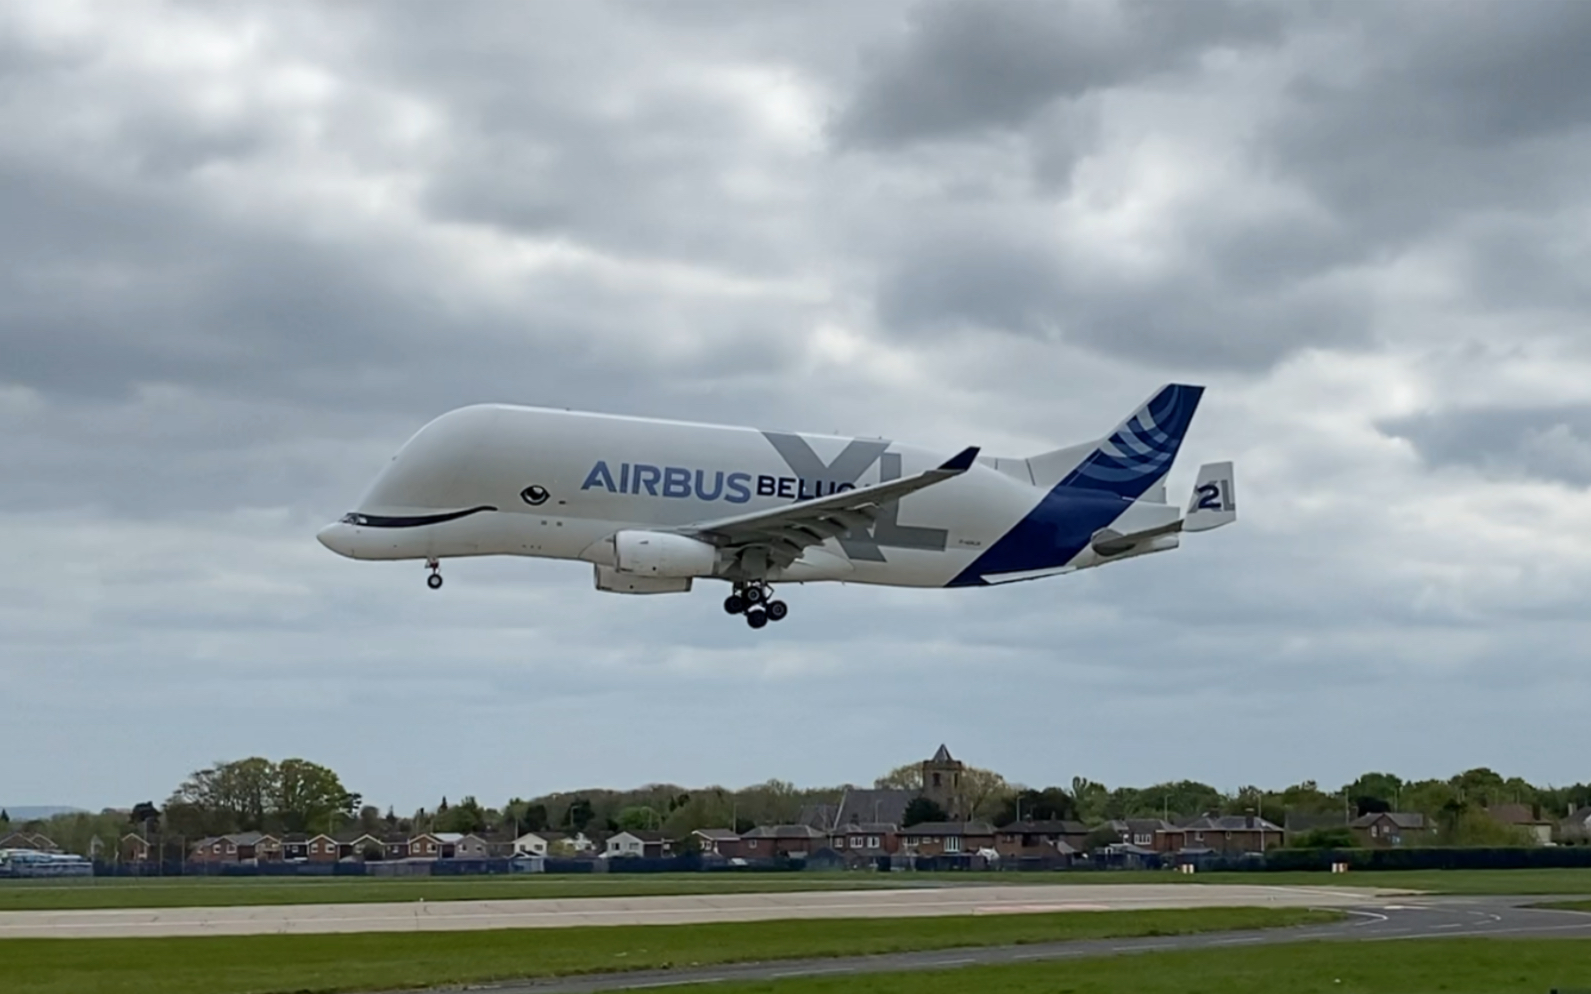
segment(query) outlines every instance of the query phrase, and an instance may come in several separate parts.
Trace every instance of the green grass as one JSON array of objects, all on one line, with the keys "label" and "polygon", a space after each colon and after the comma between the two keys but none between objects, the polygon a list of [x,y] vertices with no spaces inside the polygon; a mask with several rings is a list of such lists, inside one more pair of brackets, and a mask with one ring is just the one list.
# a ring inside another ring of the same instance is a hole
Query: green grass
[{"label": "green grass", "polygon": [[941,972],[894,973],[837,978],[802,978],[771,982],[684,987],[673,990],[723,994],[1114,994],[1439,994],[1544,994],[1551,989],[1591,989],[1591,940],[1449,939],[1374,943],[1301,943],[1282,946],[1201,950],[960,969]]},{"label": "green grass", "polygon": [[1565,902],[1545,902],[1533,906],[1550,909],[1591,912],[1591,901],[1569,901]]},{"label": "green grass", "polygon": [[666,926],[628,926],[482,931],[331,935],[121,939],[17,939],[0,941],[0,988],[8,994],[239,994],[384,990],[599,971],[650,969],[760,960],[861,955],[918,950],[1293,926],[1341,920],[1341,914],[1324,911],[1240,908],[1157,911],[1124,911],[899,919],[837,919]]},{"label": "green grass", "polygon": [[901,887],[899,878],[860,874],[774,873],[748,874],[669,874],[533,875],[419,878],[329,877],[299,878],[267,877],[104,878],[64,882],[0,881],[0,911],[188,907],[471,900],[540,899],[801,891]]},{"label": "green grass", "polygon": [[110,878],[65,882],[0,881],[0,910],[52,910],[429,901],[744,893],[984,884],[1111,884],[1160,883],[1397,888],[1452,894],[1591,894],[1591,869],[1547,870],[1403,871],[1376,873],[1221,873],[1186,875],[1162,871],[1120,872],[877,874],[855,873],[671,874],[542,875],[440,878]]}]

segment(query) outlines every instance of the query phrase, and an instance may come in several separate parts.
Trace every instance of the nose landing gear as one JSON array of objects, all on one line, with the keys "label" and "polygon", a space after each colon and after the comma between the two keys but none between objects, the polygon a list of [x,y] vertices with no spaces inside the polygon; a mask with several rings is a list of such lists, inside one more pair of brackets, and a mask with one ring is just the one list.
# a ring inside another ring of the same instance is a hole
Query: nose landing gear
[{"label": "nose landing gear", "polygon": [[427,578],[427,585],[430,589],[435,590],[440,589],[443,585],[443,578],[440,573],[440,563],[436,558],[427,559],[426,566],[432,572]]},{"label": "nose landing gear", "polygon": [[724,602],[724,610],[730,615],[743,614],[749,627],[760,630],[771,621],[782,621],[788,614],[788,605],[782,601],[772,599],[772,589],[765,582],[737,583],[732,594]]}]

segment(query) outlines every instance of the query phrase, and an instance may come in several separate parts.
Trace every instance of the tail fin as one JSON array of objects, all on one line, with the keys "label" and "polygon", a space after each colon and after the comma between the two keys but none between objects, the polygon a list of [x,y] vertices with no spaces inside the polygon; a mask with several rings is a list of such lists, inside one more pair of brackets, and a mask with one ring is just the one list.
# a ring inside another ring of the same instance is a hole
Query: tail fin
[{"label": "tail fin", "polygon": [[1235,483],[1233,462],[1227,462],[1201,465],[1182,529],[1187,532],[1200,532],[1220,527],[1236,520]]},{"label": "tail fin", "polygon": [[1163,479],[1170,469],[1202,396],[1204,387],[1170,383],[1141,406],[1067,473],[1057,485],[1104,491],[1129,499],[1137,500]]}]

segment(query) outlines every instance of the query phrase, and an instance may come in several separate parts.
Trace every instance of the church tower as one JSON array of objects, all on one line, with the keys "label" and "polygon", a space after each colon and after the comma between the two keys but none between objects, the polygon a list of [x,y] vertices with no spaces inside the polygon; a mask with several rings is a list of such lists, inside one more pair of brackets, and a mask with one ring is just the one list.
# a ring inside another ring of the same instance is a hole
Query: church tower
[{"label": "church tower", "polygon": [[922,764],[922,796],[932,801],[944,810],[951,821],[964,821],[968,815],[963,809],[963,797],[961,779],[965,765],[952,757],[945,745],[941,744],[933,757]]}]

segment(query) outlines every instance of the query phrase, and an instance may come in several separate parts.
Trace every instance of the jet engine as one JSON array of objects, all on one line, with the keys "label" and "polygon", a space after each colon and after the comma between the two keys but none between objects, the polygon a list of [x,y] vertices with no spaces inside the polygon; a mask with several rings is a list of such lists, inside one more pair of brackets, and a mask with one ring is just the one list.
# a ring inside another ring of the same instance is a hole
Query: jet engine
[{"label": "jet engine", "polygon": [[635,530],[622,530],[614,535],[615,565],[619,572],[650,577],[686,577],[709,576],[714,573],[717,559],[717,549],[710,544],[680,534]]}]

